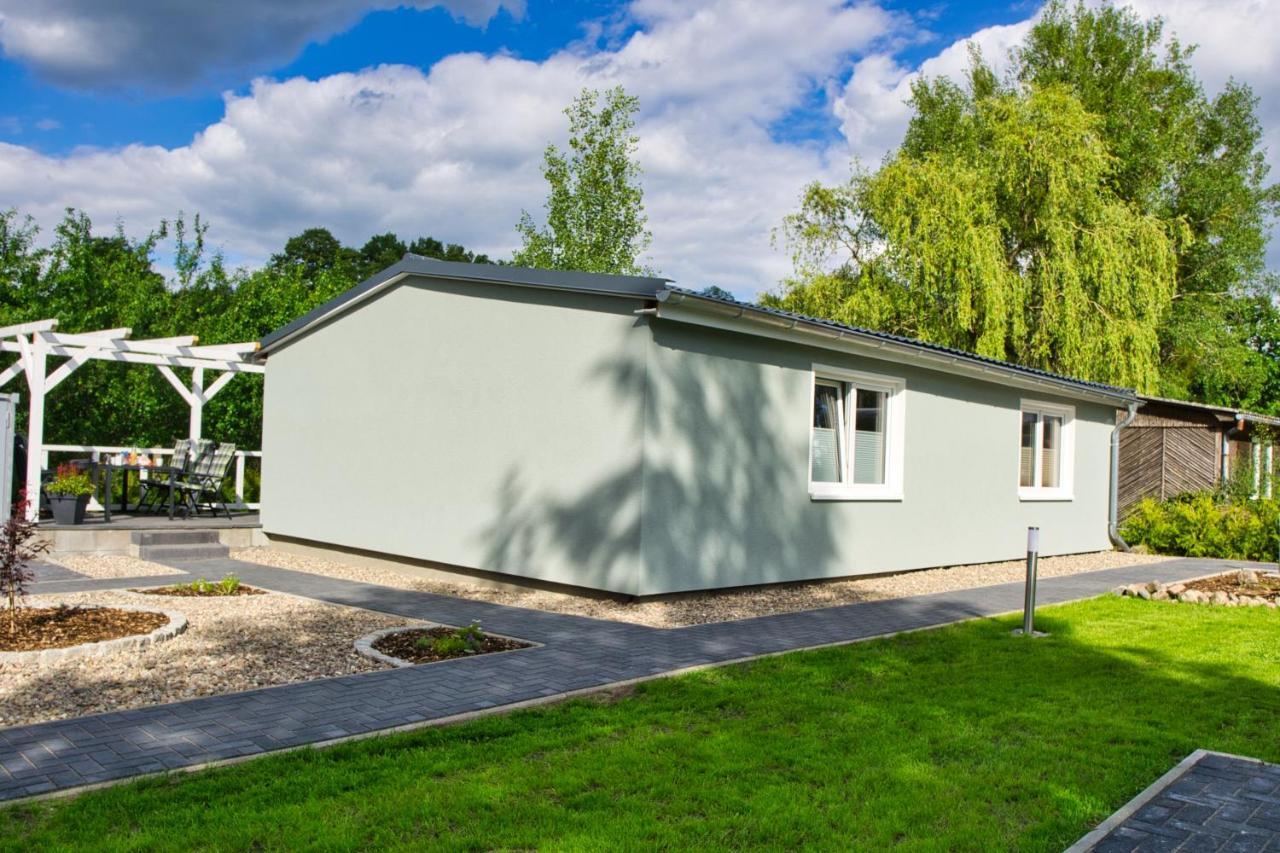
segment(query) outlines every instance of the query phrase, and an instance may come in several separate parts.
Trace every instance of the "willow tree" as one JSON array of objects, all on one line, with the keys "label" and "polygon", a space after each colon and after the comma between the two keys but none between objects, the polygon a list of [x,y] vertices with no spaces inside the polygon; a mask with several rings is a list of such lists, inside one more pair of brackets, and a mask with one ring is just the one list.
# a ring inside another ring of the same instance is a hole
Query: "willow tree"
[{"label": "willow tree", "polygon": [[874,174],[858,171],[843,187],[809,186],[799,212],[786,219],[782,232],[793,253],[797,273],[768,301],[780,307],[901,334],[1067,375],[1152,390],[1158,379],[1160,325],[1175,292],[1177,246],[1184,230],[1119,199],[1108,182],[1112,159],[1099,134],[1098,122],[1065,87],[1049,86],[1015,94],[995,91],[970,101],[959,116],[953,144],[916,155],[905,146]]}]

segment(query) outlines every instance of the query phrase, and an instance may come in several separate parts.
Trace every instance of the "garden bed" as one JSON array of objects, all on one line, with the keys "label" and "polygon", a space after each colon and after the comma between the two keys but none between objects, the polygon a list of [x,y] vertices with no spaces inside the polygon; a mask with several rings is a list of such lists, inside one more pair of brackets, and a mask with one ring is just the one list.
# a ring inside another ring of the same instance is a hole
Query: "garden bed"
[{"label": "garden bed", "polygon": [[425,628],[413,628],[388,632],[372,642],[372,648],[383,655],[412,664],[419,664],[529,648],[532,644],[517,640],[480,633],[471,643],[462,638],[468,629],[458,629],[442,626]]},{"label": "garden bed", "polygon": [[144,635],[168,623],[169,619],[165,614],[149,611],[103,607],[80,607],[57,606],[38,608],[22,608],[17,611],[15,628],[11,629],[8,617],[0,618],[0,652],[23,652],[62,648],[117,639],[137,635]]},{"label": "garden bed", "polygon": [[1116,592],[1122,596],[1147,599],[1234,606],[1260,606],[1274,609],[1280,606],[1280,574],[1263,573],[1250,569],[1243,569],[1185,582],[1166,584],[1155,582],[1136,584],[1118,588]]},{"label": "garden bed", "polygon": [[161,610],[179,606],[187,621],[187,631],[164,642],[116,651],[101,643],[102,652],[93,657],[13,663],[0,654],[0,727],[59,719],[381,669],[389,666],[357,653],[352,647],[353,640],[378,629],[412,625],[412,620],[273,593],[253,595],[164,598],[121,590],[30,596],[30,607],[48,607],[61,603]]},{"label": "garden bed", "polygon": [[197,581],[192,583],[161,587],[136,589],[131,591],[139,594],[163,596],[184,597],[223,597],[267,594],[265,590],[247,586],[238,583],[233,586],[207,582]]}]

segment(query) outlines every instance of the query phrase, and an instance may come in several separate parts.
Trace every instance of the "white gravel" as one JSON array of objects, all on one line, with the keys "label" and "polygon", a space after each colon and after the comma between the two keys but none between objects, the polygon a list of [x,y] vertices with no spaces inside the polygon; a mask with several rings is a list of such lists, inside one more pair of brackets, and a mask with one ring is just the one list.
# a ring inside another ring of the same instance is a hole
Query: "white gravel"
[{"label": "white gravel", "polygon": [[77,552],[55,552],[44,556],[45,561],[63,566],[71,570],[95,579],[110,579],[131,577],[172,575],[181,574],[179,570],[124,554],[100,554]]},{"label": "white gravel", "polygon": [[[852,580],[807,583],[720,592],[700,593],[665,599],[632,602],[603,599],[531,589],[496,589],[460,581],[454,582],[420,579],[389,569],[359,566],[267,548],[250,548],[231,555],[240,560],[345,579],[569,614],[616,620],[658,627],[675,627],[732,620],[871,600],[895,598],[1020,581],[1026,573],[1023,560],[923,570]],[[1040,559],[1039,577],[1051,577],[1160,561],[1170,558],[1153,555],[1108,551]]]},{"label": "white gravel", "polygon": [[172,640],[140,650],[49,664],[0,665],[0,727],[57,719],[385,668],[353,650],[354,639],[380,628],[415,624],[409,620],[275,593],[229,597],[163,597],[123,591],[31,596],[27,601],[31,607],[65,603],[127,604],[181,612],[189,619],[189,630]]}]

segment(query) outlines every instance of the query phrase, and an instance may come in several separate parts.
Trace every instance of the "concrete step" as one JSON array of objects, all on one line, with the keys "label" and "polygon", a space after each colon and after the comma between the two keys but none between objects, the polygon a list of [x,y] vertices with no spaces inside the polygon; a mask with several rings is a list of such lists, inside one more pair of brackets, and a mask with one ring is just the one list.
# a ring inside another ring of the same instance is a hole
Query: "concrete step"
[{"label": "concrete step", "polygon": [[148,531],[136,531],[131,534],[131,540],[134,545],[142,546],[161,545],[191,545],[219,543],[219,532],[215,530],[185,529],[176,530]]},{"label": "concrete step", "polygon": [[174,562],[183,562],[212,559],[226,559],[230,552],[229,546],[215,542],[200,544],[163,544],[135,546],[137,555],[140,559],[163,563]]}]

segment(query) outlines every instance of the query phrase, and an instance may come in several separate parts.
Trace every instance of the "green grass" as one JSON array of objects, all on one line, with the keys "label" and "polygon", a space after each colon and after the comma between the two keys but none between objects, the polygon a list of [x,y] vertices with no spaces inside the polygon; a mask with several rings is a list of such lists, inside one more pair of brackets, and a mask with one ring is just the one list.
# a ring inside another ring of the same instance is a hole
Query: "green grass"
[{"label": "green grass", "polygon": [[988,620],[852,646],[791,655],[647,683],[628,696],[583,700],[459,725],[270,758],[197,774],[172,776],[0,812],[0,849],[97,848],[117,849],[370,848],[766,848],[1060,850],[1198,746],[1280,761],[1280,613],[1259,609],[1217,608],[1106,598],[1044,610],[1039,624],[1053,636],[1032,642],[1008,635],[1015,619]]}]

